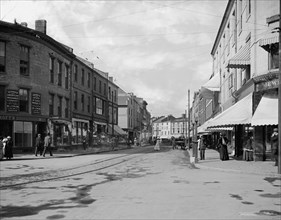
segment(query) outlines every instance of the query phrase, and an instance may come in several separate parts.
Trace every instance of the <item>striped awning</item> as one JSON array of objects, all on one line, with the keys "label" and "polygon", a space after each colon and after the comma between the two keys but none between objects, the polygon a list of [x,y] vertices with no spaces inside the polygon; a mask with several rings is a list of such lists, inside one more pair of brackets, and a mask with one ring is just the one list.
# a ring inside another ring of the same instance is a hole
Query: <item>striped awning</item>
[{"label": "striped awning", "polygon": [[218,72],[217,74],[216,74],[208,81],[201,87],[203,87],[211,91],[220,91],[220,76]]},{"label": "striped awning", "polygon": [[276,96],[275,98],[267,97],[263,96],[252,118],[252,126],[256,126],[273,125],[278,125],[278,99]]},{"label": "striped awning", "polygon": [[236,125],[249,124],[251,124],[252,114],[252,99],[253,93],[250,93],[250,94],[227,109],[212,119],[212,120],[208,126],[208,128],[215,127],[228,127]]},{"label": "striped awning", "polygon": [[279,33],[277,32],[273,32],[275,33],[270,33],[266,34],[263,38],[259,40],[259,46],[260,46],[266,50],[266,51],[270,51],[270,48],[272,44],[276,44],[279,43]]},{"label": "striped awning", "polygon": [[249,41],[228,61],[228,63],[227,67],[230,68],[245,68],[245,66],[250,65],[250,41]]}]

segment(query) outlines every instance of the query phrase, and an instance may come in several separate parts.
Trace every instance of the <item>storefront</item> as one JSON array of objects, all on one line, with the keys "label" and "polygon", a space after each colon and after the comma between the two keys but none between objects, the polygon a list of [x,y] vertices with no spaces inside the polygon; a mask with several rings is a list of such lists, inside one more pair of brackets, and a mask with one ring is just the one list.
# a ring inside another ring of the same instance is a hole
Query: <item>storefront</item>
[{"label": "storefront", "polygon": [[23,116],[7,115],[1,115],[0,118],[0,135],[3,136],[11,136],[13,141],[14,145],[15,148],[24,149],[29,149],[33,147],[34,145],[35,138],[38,133],[42,133],[40,134],[46,133],[47,127],[47,119],[42,117]]},{"label": "storefront", "polygon": [[53,117],[48,120],[48,131],[50,134],[52,141],[53,145],[56,147],[66,146],[70,146],[71,144],[71,121],[66,120],[58,117]]},{"label": "storefront", "polygon": [[72,143],[73,145],[82,144],[84,139],[87,139],[88,141],[88,136],[90,131],[89,130],[89,121],[87,120],[75,118],[73,118],[72,121]]}]

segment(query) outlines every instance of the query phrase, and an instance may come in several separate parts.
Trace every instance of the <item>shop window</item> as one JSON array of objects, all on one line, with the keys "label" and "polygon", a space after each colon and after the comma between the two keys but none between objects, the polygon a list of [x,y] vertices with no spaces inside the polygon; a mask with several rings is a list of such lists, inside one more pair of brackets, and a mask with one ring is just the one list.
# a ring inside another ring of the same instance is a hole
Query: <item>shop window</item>
[{"label": "shop window", "polygon": [[67,125],[61,124],[57,124],[55,125],[54,126],[54,143],[56,146],[60,146],[69,144],[69,130]]},{"label": "shop window", "polygon": [[5,86],[0,85],[0,111],[5,111]]},{"label": "shop window", "polygon": [[20,89],[19,92],[19,111],[22,112],[28,112],[29,107],[28,102],[29,104],[29,93],[27,89]]},{"label": "shop window", "polygon": [[29,52],[30,48],[26,46],[22,45],[20,47],[20,74],[26,76],[30,75],[29,74]]},{"label": "shop window", "polygon": [[15,138],[14,143],[16,147],[32,147],[32,122],[14,121],[14,132]]},{"label": "shop window", "polygon": [[3,73],[7,72],[6,71],[6,43],[4,41],[0,41],[0,74]]},{"label": "shop window", "polygon": [[58,61],[58,86],[62,86],[62,62],[60,61]]},{"label": "shop window", "polygon": [[54,94],[49,94],[49,116],[53,116],[54,114]]},{"label": "shop window", "polygon": [[68,89],[69,87],[69,66],[67,65],[65,65],[65,89]]},{"label": "shop window", "polygon": [[50,77],[49,81],[50,79],[50,83],[54,83],[54,59],[55,58],[51,57],[49,59],[49,65]]}]

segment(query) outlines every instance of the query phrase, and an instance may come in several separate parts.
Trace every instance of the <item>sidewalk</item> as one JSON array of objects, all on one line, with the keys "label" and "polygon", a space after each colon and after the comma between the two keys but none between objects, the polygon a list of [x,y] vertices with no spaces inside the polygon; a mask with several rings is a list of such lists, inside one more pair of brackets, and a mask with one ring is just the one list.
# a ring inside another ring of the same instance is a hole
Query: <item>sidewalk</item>
[{"label": "sidewalk", "polygon": [[[31,160],[42,159],[59,158],[72,157],[82,155],[97,154],[99,153],[112,152],[126,149],[130,149],[134,147],[133,146],[129,147],[124,145],[116,147],[115,147],[113,151],[111,146],[95,147],[89,147],[85,150],[83,149],[79,149],[67,151],[66,150],[62,151],[56,150],[58,151],[53,151],[53,156],[50,156],[49,151],[46,152],[45,157],[38,155],[37,157],[32,153],[31,152],[27,153],[14,153],[12,160]],[[9,161],[4,158],[3,157],[2,161]]]},{"label": "sidewalk", "polygon": [[[278,172],[278,167],[274,165],[274,161],[266,160],[268,161],[250,161],[236,160],[231,157],[228,161],[221,161],[219,157],[219,153],[215,150],[211,149],[207,149],[205,153],[206,160],[200,160],[196,163],[194,165],[199,168],[202,169],[207,169],[221,171],[226,172],[230,172],[243,173],[257,175],[270,176],[281,177],[281,176]],[[192,149],[188,151],[190,156],[192,156]]]}]

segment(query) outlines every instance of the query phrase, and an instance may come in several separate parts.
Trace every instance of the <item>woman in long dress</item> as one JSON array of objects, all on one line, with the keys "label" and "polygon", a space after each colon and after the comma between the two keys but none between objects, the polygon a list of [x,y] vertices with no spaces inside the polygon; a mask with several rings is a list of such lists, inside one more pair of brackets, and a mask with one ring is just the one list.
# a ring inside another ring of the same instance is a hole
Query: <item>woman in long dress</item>
[{"label": "woman in long dress", "polygon": [[155,145],[154,148],[155,151],[160,151],[160,138],[158,137]]}]

